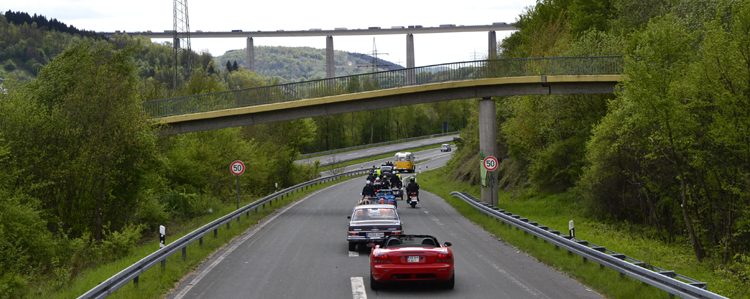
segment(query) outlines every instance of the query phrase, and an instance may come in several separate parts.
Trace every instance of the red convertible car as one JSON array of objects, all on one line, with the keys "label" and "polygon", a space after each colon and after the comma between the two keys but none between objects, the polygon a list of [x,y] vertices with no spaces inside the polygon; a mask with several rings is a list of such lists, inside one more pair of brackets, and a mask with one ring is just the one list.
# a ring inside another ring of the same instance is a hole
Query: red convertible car
[{"label": "red convertible car", "polygon": [[379,289],[389,282],[413,282],[430,281],[439,282],[445,289],[453,289],[455,281],[453,252],[447,247],[452,245],[449,241],[441,245],[434,236],[426,235],[391,235],[380,246],[373,243],[367,245],[371,247],[370,262],[370,285],[373,290]]}]

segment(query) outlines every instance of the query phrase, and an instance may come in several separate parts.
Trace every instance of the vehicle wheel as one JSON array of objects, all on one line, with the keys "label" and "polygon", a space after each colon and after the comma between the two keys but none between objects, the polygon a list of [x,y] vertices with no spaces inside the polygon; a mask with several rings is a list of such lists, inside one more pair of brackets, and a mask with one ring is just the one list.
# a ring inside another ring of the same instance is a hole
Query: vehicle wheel
[{"label": "vehicle wheel", "polygon": [[349,251],[355,251],[357,243],[355,242],[349,242]]},{"label": "vehicle wheel", "polygon": [[410,204],[412,208],[415,208],[417,203],[418,202],[411,202]]},{"label": "vehicle wheel", "polygon": [[370,280],[371,290],[377,290],[382,289],[382,285],[381,283],[376,281],[372,275],[372,273],[371,271]]},{"label": "vehicle wheel", "polygon": [[443,288],[446,289],[454,289],[455,279],[455,271],[453,275],[448,281],[447,281],[443,284]]}]

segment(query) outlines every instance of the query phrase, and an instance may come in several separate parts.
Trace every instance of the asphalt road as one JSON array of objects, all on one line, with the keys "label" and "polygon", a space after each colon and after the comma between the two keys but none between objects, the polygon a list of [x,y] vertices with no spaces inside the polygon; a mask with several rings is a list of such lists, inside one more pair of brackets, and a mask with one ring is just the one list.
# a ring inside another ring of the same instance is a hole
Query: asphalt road
[{"label": "asphalt road", "polygon": [[453,141],[453,138],[459,135],[450,135],[448,136],[443,136],[406,142],[362,149],[346,152],[327,155],[298,160],[294,163],[303,164],[315,163],[313,161],[320,160],[322,165],[328,165],[334,163],[344,162],[386,153],[400,151],[404,149],[415,148],[431,144],[435,144],[435,148],[439,148],[440,144],[435,143],[448,143]]},{"label": "asphalt road", "polygon": [[[442,243],[451,241],[455,259],[456,282],[454,290],[442,290],[426,285],[401,285],[377,291],[369,290],[369,249],[360,247],[356,252],[348,252],[346,237],[348,219],[364,184],[364,178],[346,181],[318,191],[278,211],[234,240],[207,260],[166,297],[171,299],[196,298],[440,298],[602,298],[581,284],[549,268],[492,236],[463,217],[442,199],[425,191],[420,192],[422,202],[414,209],[401,202],[398,209],[406,234],[432,234]],[[418,164],[431,169],[444,165],[450,155],[443,155]]]}]

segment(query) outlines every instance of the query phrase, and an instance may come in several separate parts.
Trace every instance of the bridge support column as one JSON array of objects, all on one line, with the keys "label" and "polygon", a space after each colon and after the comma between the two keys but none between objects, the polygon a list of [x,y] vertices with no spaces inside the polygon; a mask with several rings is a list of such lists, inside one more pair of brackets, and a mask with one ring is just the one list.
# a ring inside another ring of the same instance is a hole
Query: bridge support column
[{"label": "bridge support column", "polygon": [[333,43],[333,37],[331,36],[327,36],[326,39],[326,77],[329,78],[334,78],[335,76],[334,52]]},{"label": "bridge support column", "polygon": [[407,50],[406,56],[407,78],[407,84],[410,85],[415,84],[416,80],[415,79],[415,69],[414,71],[415,64],[414,49],[414,45],[413,34],[409,33],[406,37],[406,42]]},{"label": "bridge support column", "polygon": [[254,53],[254,42],[252,37],[248,37],[246,45],[247,45],[246,52],[247,58],[246,56],[247,65],[247,69],[253,72],[255,72]]},{"label": "bridge support column", "polygon": [[[478,109],[479,121],[480,156],[482,159],[489,156],[493,156],[497,158],[497,138],[496,115],[496,105],[495,101],[488,97],[486,97],[479,101]],[[486,175],[486,180],[483,184],[481,193],[482,201],[496,206],[498,202],[498,181],[497,176],[498,170],[493,171],[488,171]],[[480,171],[484,172],[483,163],[479,161]]]},{"label": "bridge support column", "polygon": [[493,59],[497,58],[497,43],[496,32],[494,31],[489,31],[488,34],[488,59]]}]

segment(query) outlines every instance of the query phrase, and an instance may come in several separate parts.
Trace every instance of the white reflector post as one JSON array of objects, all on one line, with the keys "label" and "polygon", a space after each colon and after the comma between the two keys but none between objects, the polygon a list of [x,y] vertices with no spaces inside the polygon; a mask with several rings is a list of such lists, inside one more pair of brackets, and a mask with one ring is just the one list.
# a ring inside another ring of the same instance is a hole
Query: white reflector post
[{"label": "white reflector post", "polygon": [[164,247],[165,247],[165,230],[166,232],[165,226],[161,225],[160,225],[159,229],[160,237],[160,249]]}]

